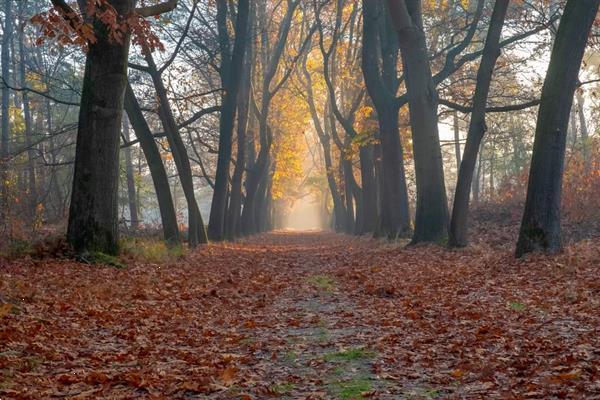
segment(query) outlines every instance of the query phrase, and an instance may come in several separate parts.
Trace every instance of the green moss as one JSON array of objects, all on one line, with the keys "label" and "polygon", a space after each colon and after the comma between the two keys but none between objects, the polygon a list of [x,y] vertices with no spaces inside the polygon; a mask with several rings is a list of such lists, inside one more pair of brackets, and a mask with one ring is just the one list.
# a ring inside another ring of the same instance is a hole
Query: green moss
[{"label": "green moss", "polygon": [[326,354],[324,358],[327,361],[352,361],[364,359],[369,359],[374,357],[374,353],[366,350],[363,348],[358,347],[356,348],[352,348],[339,352]]},{"label": "green moss", "polygon": [[509,308],[514,311],[521,312],[525,311],[527,308],[528,307],[524,304],[517,301],[512,301],[514,302],[509,303]]},{"label": "green moss", "polygon": [[325,291],[332,292],[335,288],[335,281],[330,277],[326,275],[316,275],[309,278],[308,281],[310,283],[316,287]]},{"label": "green moss", "polygon": [[359,377],[348,381],[338,382],[331,384],[332,391],[340,398],[349,400],[362,399],[364,393],[372,390],[372,384],[368,379]]},{"label": "green moss", "polygon": [[88,264],[95,265],[102,265],[111,266],[119,269],[126,268],[126,265],[120,261],[117,257],[102,252],[97,251],[93,252],[86,252],[78,256],[79,260]]}]

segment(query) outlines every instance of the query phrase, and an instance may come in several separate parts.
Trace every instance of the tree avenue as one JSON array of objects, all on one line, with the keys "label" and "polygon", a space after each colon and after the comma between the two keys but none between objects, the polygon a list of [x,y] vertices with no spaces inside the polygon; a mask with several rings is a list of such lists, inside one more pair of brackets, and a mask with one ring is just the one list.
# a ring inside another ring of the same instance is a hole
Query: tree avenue
[{"label": "tree avenue", "polygon": [[[579,213],[594,218],[594,206],[581,201],[595,197],[597,135],[593,117],[598,109],[592,94],[598,81],[597,1],[485,1],[354,0],[218,1],[175,0],[151,1],[119,0],[24,2],[3,0],[1,188],[2,233],[8,237],[49,226],[65,231],[68,243],[79,256],[98,252],[114,255],[119,252],[120,232],[140,233],[156,224],[169,247],[187,242],[190,247],[283,228],[311,218],[298,214],[302,207],[312,210],[315,227],[354,234],[467,247],[472,209],[508,207],[523,214],[516,255],[540,250],[554,253],[562,248],[561,218]],[[579,184],[582,196],[563,195],[565,185]]]}]

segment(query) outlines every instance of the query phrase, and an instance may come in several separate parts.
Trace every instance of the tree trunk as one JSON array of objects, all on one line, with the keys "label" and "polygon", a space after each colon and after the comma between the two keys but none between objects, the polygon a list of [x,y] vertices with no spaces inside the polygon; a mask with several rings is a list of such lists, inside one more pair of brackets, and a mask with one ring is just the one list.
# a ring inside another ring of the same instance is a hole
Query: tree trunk
[{"label": "tree trunk", "polygon": [[[132,160],[131,159],[131,149],[128,145],[124,150],[126,179],[128,200],[130,215],[130,225],[132,230],[137,230],[139,225],[139,220],[136,196],[136,191]],[[129,122],[127,115],[124,115],[123,120],[123,135],[126,141],[130,141]]]},{"label": "tree trunk", "polygon": [[[127,79],[127,72],[130,36],[126,34],[121,44],[109,40],[108,30],[104,22],[94,18],[93,24],[97,42],[90,43],[87,55],[80,109],[72,190],[67,237],[76,252],[99,251],[109,254],[116,254],[118,250],[118,202],[119,148],[124,96]],[[108,2],[113,6],[119,15],[127,15],[133,10],[134,0],[113,0]]]},{"label": "tree trunk", "polygon": [[415,0],[403,0],[396,2],[387,0],[398,35],[408,98],[413,142],[417,196],[415,227],[412,243],[439,241],[446,237],[448,224],[448,209],[444,179],[443,164],[439,139],[437,108],[437,93],[432,77],[427,46],[423,28],[420,2]]},{"label": "tree trunk", "polygon": [[145,58],[148,64],[148,69],[154,84],[159,102],[159,115],[167,136],[167,140],[175,162],[188,207],[188,238],[190,247],[195,247],[199,244],[209,243],[202,217],[195,196],[193,178],[190,162],[186,147],[181,137],[167,97],[167,92],[160,73],[157,68],[151,53],[146,53]]},{"label": "tree trunk", "polygon": [[[35,165],[35,150],[33,146],[32,117],[28,92],[23,90],[22,98],[25,126],[25,140],[27,148],[27,163],[28,181],[29,203],[29,217],[31,225],[35,230],[35,222],[37,214],[37,208],[38,200]],[[21,31],[19,35],[19,45],[20,61],[19,66],[21,86],[26,88],[27,82],[25,66],[27,62],[27,55],[24,43],[24,33]]]},{"label": "tree trunk", "polygon": [[360,235],[374,232],[377,226],[377,192],[374,161],[374,147],[371,143],[366,145],[361,146],[359,156],[362,187],[362,223],[357,233]]},{"label": "tree trunk", "polygon": [[170,188],[168,177],[162,161],[160,153],[157,147],[152,134],[143,115],[142,111],[131,87],[128,82],[126,89],[125,98],[125,107],[136,136],[139,141],[148,165],[153,182],[158,203],[161,217],[164,238],[167,243],[175,245],[180,243],[180,234],[177,222],[176,210]]},{"label": "tree trunk", "polygon": [[[397,87],[396,73],[397,43],[388,43],[395,39],[387,35],[383,38],[379,33],[380,26],[388,24],[382,17],[383,3],[369,0],[363,0],[363,30],[362,67],[366,88],[377,112],[379,127],[379,138],[381,143],[380,174],[381,192],[380,203],[380,214],[377,234],[391,238],[404,235],[410,231],[410,222],[408,204],[408,195],[403,160],[403,153],[398,130],[398,109],[396,102],[395,94]],[[379,64],[383,64],[383,71],[380,72]],[[378,51],[381,47],[381,59]]]},{"label": "tree trunk", "polygon": [[568,0],[557,33],[545,82],[542,91],[531,164],[525,208],[516,249],[517,257],[536,250],[552,253],[561,250],[561,228],[560,221],[562,181],[564,166],[567,127],[580,67],[590,31],[600,4],[600,0]]},{"label": "tree trunk", "polygon": [[[3,225],[7,222],[6,216],[8,211],[8,197],[9,195],[7,182],[9,181],[8,171],[10,130],[9,117],[9,108],[10,94],[8,86],[2,82],[2,100],[1,109],[2,115],[1,126],[0,157],[0,220]],[[0,56],[2,76],[8,83],[10,74],[10,49],[13,31],[12,0],[4,0],[3,3],[5,16],[4,21],[2,47]]]},{"label": "tree trunk", "polygon": [[462,155],[460,139],[460,134],[459,123],[458,112],[454,110],[453,115],[453,126],[454,132],[455,152],[457,175],[460,168]]},{"label": "tree trunk", "polygon": [[221,77],[224,94],[221,108],[219,146],[215,184],[212,201],[208,231],[209,238],[213,240],[225,240],[225,219],[228,201],[227,197],[230,165],[231,161],[233,129],[237,109],[238,93],[246,46],[247,28],[249,13],[249,0],[239,0],[235,28],[235,37],[233,51],[230,58],[225,48],[229,49],[229,36],[227,32],[227,6],[225,0],[218,0],[219,38],[222,50]]},{"label": "tree trunk", "polygon": [[592,167],[591,160],[591,151],[589,139],[589,134],[585,117],[584,104],[585,101],[581,92],[579,89],[576,93],[577,98],[578,110],[579,122],[581,133],[582,150],[586,174],[590,174]]},{"label": "tree trunk", "polygon": [[453,247],[462,247],[467,245],[468,237],[468,224],[469,202],[472,180],[480,145],[487,128],[485,120],[485,113],[489,91],[496,62],[500,54],[500,48],[499,43],[503,26],[509,3],[509,0],[496,0],[478,72],[475,93],[473,99],[473,109],[462,162],[458,161],[460,165],[449,232],[449,245]]}]

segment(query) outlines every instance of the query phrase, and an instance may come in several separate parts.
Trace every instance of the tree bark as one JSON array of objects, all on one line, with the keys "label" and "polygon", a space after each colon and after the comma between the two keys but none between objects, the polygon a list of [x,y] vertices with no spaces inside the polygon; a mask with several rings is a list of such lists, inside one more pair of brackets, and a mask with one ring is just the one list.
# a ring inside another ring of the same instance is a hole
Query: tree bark
[{"label": "tree bark", "polygon": [[463,247],[467,245],[468,237],[468,224],[469,202],[472,180],[480,145],[487,128],[485,118],[488,96],[496,61],[500,54],[500,38],[510,0],[496,0],[489,27],[481,61],[477,75],[477,80],[475,92],[473,99],[473,109],[463,157],[460,165],[449,232],[449,246],[454,247]]},{"label": "tree bark", "polygon": [[167,174],[163,164],[161,156],[138,102],[131,87],[128,82],[126,89],[125,98],[125,109],[127,113],[135,134],[139,142],[147,162],[153,182],[158,203],[161,217],[164,238],[166,242],[172,245],[176,245],[180,243],[180,234],[177,222],[176,211]]},{"label": "tree bark", "polygon": [[[27,148],[27,162],[29,205],[28,216],[32,227],[35,229],[35,222],[37,214],[38,197],[37,190],[35,159],[35,150],[33,146],[32,119],[31,109],[29,99],[28,91],[23,91],[22,97],[25,127],[25,140]],[[26,88],[27,82],[25,66],[27,62],[27,50],[24,44],[24,33],[22,28],[19,35],[19,48],[20,58],[19,67],[21,86]]]},{"label": "tree bark", "polygon": [[[126,86],[130,36],[126,34],[121,43],[110,41],[107,26],[97,18],[93,18],[93,26],[97,42],[89,43],[87,55],[80,109],[72,190],[67,237],[76,252],[98,251],[115,255],[118,251],[118,200],[119,148],[124,96]],[[128,15],[134,7],[135,0],[113,0],[108,3],[113,6],[120,16]]]},{"label": "tree bark", "polygon": [[388,0],[389,9],[398,34],[408,99],[413,143],[417,196],[415,227],[412,243],[439,241],[446,237],[448,224],[448,209],[444,179],[443,164],[439,139],[437,109],[437,92],[432,77],[427,46],[423,27],[420,0],[404,0],[396,1]]},{"label": "tree bark", "polygon": [[592,167],[591,160],[591,151],[589,139],[589,134],[586,120],[585,115],[584,107],[585,101],[581,91],[577,90],[576,94],[578,109],[579,122],[581,133],[582,150],[584,162],[585,170],[586,174],[590,174]]},{"label": "tree bark", "polygon": [[[382,18],[383,6],[381,1],[363,0],[363,30],[362,67],[366,88],[372,100],[378,116],[381,157],[380,180],[381,184],[380,211],[378,235],[393,238],[407,234],[410,230],[410,223],[406,182],[403,159],[403,152],[400,140],[398,126],[398,108],[396,104],[395,93],[397,89],[396,71],[397,43],[388,43],[396,39],[387,34],[383,38],[379,33],[380,26],[386,26],[387,22]],[[382,60],[379,56],[378,47],[381,48]],[[380,71],[380,63],[383,69]]]},{"label": "tree bark", "polygon": [[[249,115],[249,107],[252,71],[252,42],[248,40],[246,43],[246,54],[242,74],[242,83],[238,96],[237,145],[237,149],[236,162],[232,178],[228,215],[226,219],[227,223],[226,235],[227,239],[231,240],[240,235],[240,224],[242,200],[242,182],[245,169],[247,165],[247,134]],[[248,35],[252,31],[248,28]]]},{"label": "tree bark", "polygon": [[[136,196],[136,191],[132,160],[131,159],[131,149],[128,145],[124,150],[126,179],[128,202],[130,214],[130,225],[132,230],[137,230],[139,226],[139,220]],[[123,136],[126,141],[130,141],[130,132],[129,121],[126,114],[123,118]]]},{"label": "tree bark", "polygon": [[208,235],[211,240],[224,240],[225,236],[228,184],[232,150],[232,142],[234,123],[237,110],[238,92],[240,84],[244,57],[246,47],[247,27],[249,15],[249,0],[239,0],[235,28],[235,37],[233,51],[229,57],[229,36],[227,32],[227,6],[225,0],[217,0],[219,40],[221,44],[221,79],[224,90],[223,102],[221,107],[219,145],[215,182],[208,229]]},{"label": "tree bark", "polygon": [[[0,155],[0,220],[3,225],[7,222],[6,216],[7,216],[9,200],[8,184],[9,178],[8,171],[10,130],[9,117],[9,108],[10,94],[8,86],[2,81],[2,100],[1,109],[2,115],[1,126]],[[5,18],[4,19],[4,31],[0,58],[2,75],[3,79],[7,81],[10,79],[10,49],[13,31],[12,0],[3,0]]]},{"label": "tree bark", "polygon": [[167,92],[160,73],[155,63],[151,53],[146,53],[145,58],[148,65],[148,71],[153,81],[159,102],[159,115],[166,134],[170,149],[177,168],[181,184],[188,207],[188,238],[190,247],[195,247],[199,244],[204,244],[208,243],[208,239],[203,221],[197,201],[195,197],[193,178],[190,162],[186,147],[181,137],[167,97]]},{"label": "tree bark", "polygon": [[542,92],[532,156],[525,208],[515,255],[519,257],[527,253],[538,250],[549,253],[561,251],[561,226],[560,222],[562,185],[567,127],[580,67],[588,39],[589,34],[600,4],[600,0],[568,0],[563,13],[554,44],[548,70]]}]

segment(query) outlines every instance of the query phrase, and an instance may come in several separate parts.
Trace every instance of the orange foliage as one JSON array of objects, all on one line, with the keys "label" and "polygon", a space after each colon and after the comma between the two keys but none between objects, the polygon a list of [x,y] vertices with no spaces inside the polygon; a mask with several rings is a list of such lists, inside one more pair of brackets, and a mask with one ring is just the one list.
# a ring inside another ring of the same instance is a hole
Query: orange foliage
[{"label": "orange foliage", "polygon": [[109,40],[116,43],[122,43],[126,36],[131,33],[133,43],[141,47],[145,51],[164,50],[164,46],[156,35],[151,31],[151,27],[148,21],[137,13],[133,12],[125,16],[119,15],[113,6],[106,0],[88,0],[84,18],[75,12],[66,12],[56,7],[52,7],[49,11],[38,14],[31,18],[31,23],[39,27],[42,35],[37,39],[36,44],[40,45],[48,38],[54,40],[61,45],[77,45],[86,50],[88,45],[95,43],[97,39],[92,24],[83,21],[90,18],[94,18],[104,23],[107,28]]}]

